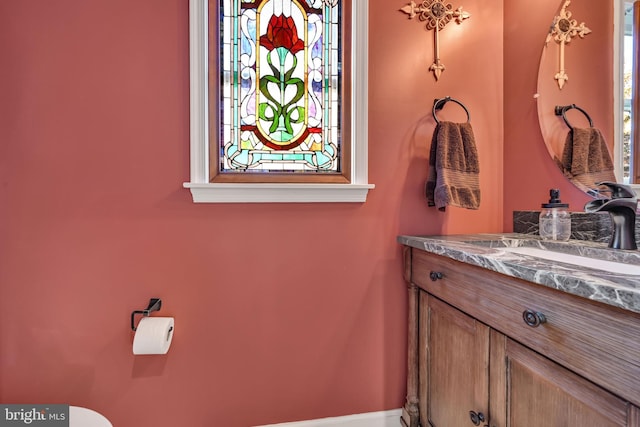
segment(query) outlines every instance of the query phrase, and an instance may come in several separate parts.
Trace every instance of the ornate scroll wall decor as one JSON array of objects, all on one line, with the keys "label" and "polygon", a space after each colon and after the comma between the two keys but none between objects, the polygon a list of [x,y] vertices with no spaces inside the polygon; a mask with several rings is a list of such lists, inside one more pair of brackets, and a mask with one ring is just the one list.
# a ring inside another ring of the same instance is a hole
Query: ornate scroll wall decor
[{"label": "ornate scroll wall decor", "polygon": [[564,57],[565,49],[565,45],[569,43],[573,37],[578,36],[581,38],[592,32],[583,22],[578,26],[576,19],[571,19],[572,13],[567,9],[572,0],[566,0],[564,3],[558,16],[555,17],[546,40],[544,44],[548,44],[552,39],[559,44],[559,72],[553,77],[557,80],[559,88],[562,89],[565,83],[568,79],[568,75],[566,74]]},{"label": "ornate scroll wall decor", "polygon": [[417,17],[419,21],[426,22],[426,30],[434,30],[434,61],[429,68],[434,74],[436,80],[438,80],[441,74],[445,69],[444,64],[440,62],[439,45],[439,39],[438,34],[451,20],[455,19],[456,23],[460,24],[464,20],[470,17],[470,14],[462,10],[462,5],[454,11],[451,4],[446,4],[441,0],[424,0],[418,7],[414,1],[400,9],[403,12],[408,14],[410,19]]}]

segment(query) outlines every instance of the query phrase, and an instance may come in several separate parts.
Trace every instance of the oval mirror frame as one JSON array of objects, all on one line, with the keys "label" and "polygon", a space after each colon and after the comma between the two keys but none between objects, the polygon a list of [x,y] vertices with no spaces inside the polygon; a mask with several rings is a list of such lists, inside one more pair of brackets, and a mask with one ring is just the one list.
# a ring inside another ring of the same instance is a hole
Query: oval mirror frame
[{"label": "oval mirror frame", "polygon": [[[539,123],[544,142],[551,158],[570,181],[587,194],[595,196],[593,189],[597,188],[594,181],[593,186],[585,185],[570,175],[563,166],[562,161],[565,143],[571,130],[562,115],[557,115],[556,107],[574,105],[580,107],[565,110],[565,117],[574,128],[590,128],[588,116],[592,119],[594,127],[600,131],[608,148],[609,157],[615,162],[614,143],[615,139],[615,124],[618,116],[614,117],[614,74],[619,68],[614,66],[614,13],[613,0],[600,2],[574,1],[567,7],[571,18],[578,26],[583,22],[592,31],[582,37],[575,35],[564,47],[564,69],[568,78],[561,89],[556,78],[562,68],[561,45],[548,36],[543,42],[543,47],[539,65],[537,87],[537,106]],[[544,5],[549,8],[549,26],[559,15],[567,0],[547,0]]]}]

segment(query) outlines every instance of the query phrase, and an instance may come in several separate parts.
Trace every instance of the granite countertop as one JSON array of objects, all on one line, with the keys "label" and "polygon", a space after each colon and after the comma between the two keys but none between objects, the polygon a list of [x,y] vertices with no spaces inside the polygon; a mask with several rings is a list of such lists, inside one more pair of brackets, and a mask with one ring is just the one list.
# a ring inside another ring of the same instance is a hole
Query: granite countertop
[{"label": "granite countertop", "polygon": [[400,236],[396,239],[401,244],[477,266],[586,298],[635,312],[640,314],[640,275],[627,273],[614,272],[546,259],[531,255],[509,252],[508,248],[530,247],[576,255],[591,257],[597,260],[608,260],[640,267],[640,251],[615,250],[608,248],[606,243],[577,240],[570,240],[566,242],[546,241],[530,234],[507,233],[509,234],[481,234],[434,236]]}]

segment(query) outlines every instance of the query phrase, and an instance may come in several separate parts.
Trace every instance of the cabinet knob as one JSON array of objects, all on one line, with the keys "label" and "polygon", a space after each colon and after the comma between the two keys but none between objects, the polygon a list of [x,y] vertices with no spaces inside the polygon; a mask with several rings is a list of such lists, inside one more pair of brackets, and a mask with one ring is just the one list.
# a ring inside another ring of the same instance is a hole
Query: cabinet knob
[{"label": "cabinet knob", "polygon": [[537,327],[541,324],[546,323],[546,318],[543,313],[535,311],[528,309],[523,312],[523,319],[525,323],[529,326],[533,327]]},{"label": "cabinet knob", "polygon": [[473,411],[469,411],[470,418],[472,423],[477,426],[480,425],[481,422],[485,421],[485,417],[483,413],[481,412],[476,413],[476,412],[472,410]]},{"label": "cabinet knob", "polygon": [[432,281],[436,281],[443,278],[443,274],[441,272],[431,271],[430,274],[430,278]]}]

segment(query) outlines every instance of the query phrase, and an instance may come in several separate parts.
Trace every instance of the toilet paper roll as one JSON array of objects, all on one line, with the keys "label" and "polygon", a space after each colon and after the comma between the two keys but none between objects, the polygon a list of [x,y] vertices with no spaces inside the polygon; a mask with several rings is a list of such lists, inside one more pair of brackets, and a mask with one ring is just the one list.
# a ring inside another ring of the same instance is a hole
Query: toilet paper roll
[{"label": "toilet paper roll", "polygon": [[174,330],[174,317],[143,317],[138,324],[134,337],[133,346],[133,355],[154,354],[167,354],[172,341]]}]

